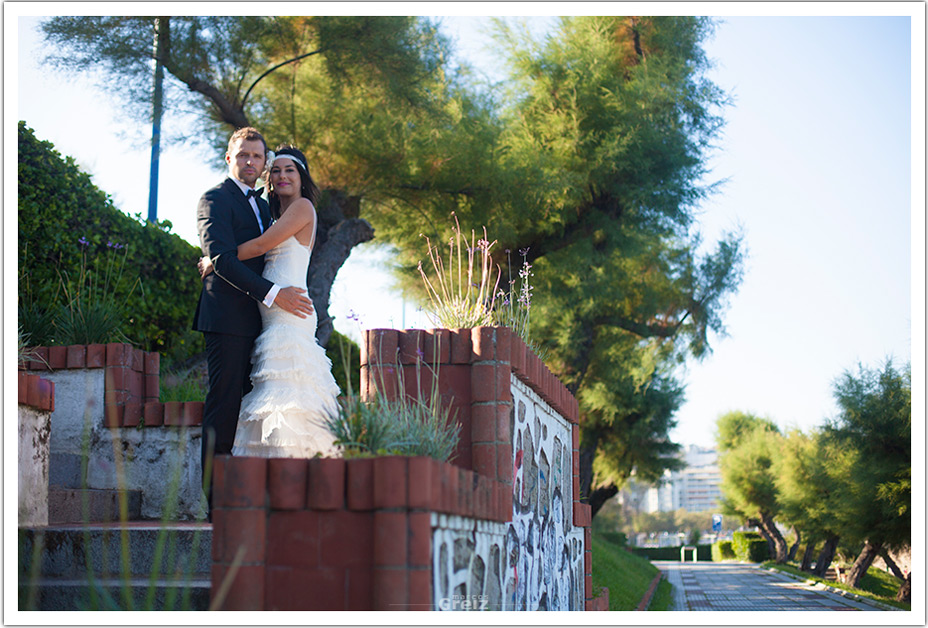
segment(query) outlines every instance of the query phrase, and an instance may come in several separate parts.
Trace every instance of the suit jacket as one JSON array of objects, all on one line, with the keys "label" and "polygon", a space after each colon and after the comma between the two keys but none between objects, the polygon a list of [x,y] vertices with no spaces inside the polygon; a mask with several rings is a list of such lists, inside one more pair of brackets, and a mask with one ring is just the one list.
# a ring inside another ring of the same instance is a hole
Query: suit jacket
[{"label": "suit jacket", "polygon": [[[254,213],[247,198],[231,178],[227,178],[224,182],[206,192],[199,201],[197,212],[197,223],[202,253],[212,259],[214,270],[204,280],[194,319],[193,328],[198,331],[222,333],[243,336],[257,336],[261,331],[260,305],[273,284],[261,276],[264,266],[263,256],[242,261],[237,259],[237,246],[262,234]],[[268,203],[257,197],[257,202],[265,229],[271,224]]]}]

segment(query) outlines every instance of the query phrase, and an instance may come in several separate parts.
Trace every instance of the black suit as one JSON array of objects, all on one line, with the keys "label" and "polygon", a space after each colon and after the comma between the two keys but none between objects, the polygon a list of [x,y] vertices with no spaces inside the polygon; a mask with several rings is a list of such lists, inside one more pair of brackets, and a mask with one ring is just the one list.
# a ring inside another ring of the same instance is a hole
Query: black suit
[{"label": "black suit", "polygon": [[[211,258],[215,270],[205,278],[196,310],[193,329],[205,333],[209,386],[204,406],[201,462],[204,472],[211,453],[228,454],[232,449],[242,396],[250,389],[251,351],[262,326],[259,309],[273,283],[261,277],[264,265],[263,256],[243,261],[237,259],[237,245],[261,235],[261,230],[247,197],[230,177],[207,192],[200,199],[197,212],[197,225],[203,254]],[[256,198],[264,228],[270,225],[269,207],[263,199]],[[211,479],[206,485],[208,498],[211,497]]]}]

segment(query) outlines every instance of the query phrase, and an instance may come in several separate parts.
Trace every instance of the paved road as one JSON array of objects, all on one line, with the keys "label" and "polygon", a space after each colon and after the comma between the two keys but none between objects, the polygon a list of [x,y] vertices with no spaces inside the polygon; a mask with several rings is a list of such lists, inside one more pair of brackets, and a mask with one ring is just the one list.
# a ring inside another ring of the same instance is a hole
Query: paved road
[{"label": "paved road", "polygon": [[776,572],[771,572],[750,563],[727,563],[654,561],[654,565],[662,571],[673,586],[674,601],[671,610],[714,611],[798,611],[821,610],[830,611],[883,610],[877,607],[841,596],[826,589],[807,584]]}]

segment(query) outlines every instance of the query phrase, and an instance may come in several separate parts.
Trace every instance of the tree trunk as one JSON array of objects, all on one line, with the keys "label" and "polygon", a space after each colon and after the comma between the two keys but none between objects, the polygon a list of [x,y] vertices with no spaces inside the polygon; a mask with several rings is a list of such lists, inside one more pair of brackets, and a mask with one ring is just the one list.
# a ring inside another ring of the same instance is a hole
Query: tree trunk
[{"label": "tree trunk", "polygon": [[896,596],[896,601],[903,602],[911,602],[911,571],[906,577]]},{"label": "tree trunk", "polygon": [[882,548],[882,544],[878,542],[874,542],[868,539],[847,575],[845,583],[855,588],[859,588],[860,580],[865,574],[875,558],[878,556]]},{"label": "tree trunk", "polygon": [[815,546],[816,545],[814,541],[811,542],[807,541],[806,547],[803,555],[800,567],[801,571],[807,572],[811,570],[811,566],[812,560],[814,554]]},{"label": "tree trunk", "polygon": [[593,469],[593,462],[598,444],[598,435],[594,432],[589,432],[585,434],[581,430],[581,440],[579,450],[580,497],[580,502],[589,504],[592,493]]},{"label": "tree trunk", "polygon": [[788,557],[788,561],[793,561],[801,541],[801,534],[800,530],[796,527],[793,528],[796,536],[796,539],[793,545],[789,548]]},{"label": "tree trunk", "polygon": [[762,529],[766,530],[768,538],[772,539],[774,546],[774,552],[773,557],[776,563],[785,563],[787,559],[788,549],[785,541],[776,526],[773,517],[766,513],[761,513],[760,518]]},{"label": "tree trunk", "polygon": [[355,245],[374,239],[374,230],[367,221],[358,217],[359,200],[355,197],[349,197],[338,190],[326,190],[320,199],[317,211],[318,220],[316,238],[313,249],[312,261],[307,272],[308,295],[317,313],[317,329],[316,336],[320,346],[326,346],[334,329],[333,320],[328,313],[330,294],[338,271],[346,261]]},{"label": "tree trunk", "polygon": [[834,535],[826,538],[821,550],[816,561],[816,566],[812,573],[818,577],[825,578],[825,575],[833,560],[837,547],[839,539],[838,535]]},{"label": "tree trunk", "polygon": [[616,485],[612,483],[604,486],[598,487],[592,491],[589,501],[589,505],[591,506],[591,518],[596,516],[596,514],[607,501],[618,493],[618,489]]},{"label": "tree trunk", "polygon": [[884,546],[879,553],[879,555],[884,561],[894,575],[901,580],[905,580],[906,576],[892,558],[886,548]]}]

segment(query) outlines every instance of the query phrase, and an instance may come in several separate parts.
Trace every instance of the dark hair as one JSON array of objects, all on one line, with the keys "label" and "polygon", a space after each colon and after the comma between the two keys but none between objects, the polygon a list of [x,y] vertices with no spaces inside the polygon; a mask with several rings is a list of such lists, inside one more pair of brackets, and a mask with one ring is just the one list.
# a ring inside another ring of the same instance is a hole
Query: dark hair
[{"label": "dark hair", "polygon": [[[295,166],[300,175],[301,183],[301,195],[309,200],[315,207],[319,194],[319,190],[308,171],[298,164]],[[280,216],[280,200],[276,193],[270,188],[270,171],[273,164],[269,161],[266,167],[265,180],[268,187],[268,196],[271,215],[276,221]],[[302,162],[304,164],[308,164],[305,155],[298,149],[291,145],[282,144],[276,150],[274,155],[291,155]]]},{"label": "dark hair", "polygon": [[236,140],[249,141],[261,141],[264,146],[265,154],[267,151],[267,144],[263,136],[253,127],[244,127],[236,130],[230,137],[227,150],[231,153],[233,144]]}]

